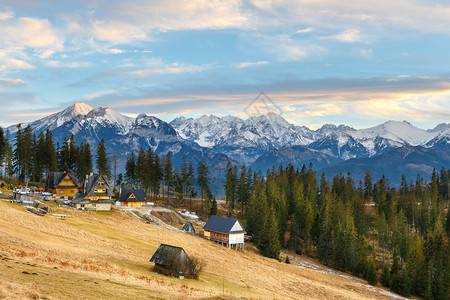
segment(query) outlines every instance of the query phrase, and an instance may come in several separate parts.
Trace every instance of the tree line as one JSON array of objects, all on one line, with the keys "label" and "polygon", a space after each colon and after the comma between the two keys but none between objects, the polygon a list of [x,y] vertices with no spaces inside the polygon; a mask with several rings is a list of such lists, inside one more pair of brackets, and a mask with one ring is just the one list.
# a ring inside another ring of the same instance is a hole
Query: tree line
[{"label": "tree line", "polygon": [[415,181],[407,182],[404,176],[401,185],[398,189],[390,187],[388,178],[383,177],[372,183],[371,173],[367,172],[364,180],[356,184],[350,175],[337,175],[329,183],[323,174],[319,180],[312,166],[299,170],[290,165],[288,167],[268,170],[265,176],[260,172],[251,175],[243,167],[240,172],[229,165],[225,186],[226,199],[229,206],[229,214],[241,215],[233,209],[233,204],[239,204],[243,213],[246,231],[253,237],[255,243],[263,255],[278,259],[282,248],[290,249],[299,254],[303,253],[316,257],[324,264],[366,279],[372,284],[380,283],[396,292],[406,296],[412,294],[431,299],[448,299],[450,274],[450,249],[448,240],[450,235],[449,189],[450,183],[450,170],[433,171],[430,182],[425,181],[419,174]]},{"label": "tree line", "polygon": [[192,199],[196,197],[200,197],[202,204],[202,212],[210,215],[217,214],[217,203],[211,192],[208,169],[204,156],[198,163],[195,168],[192,161],[183,156],[180,168],[173,166],[171,152],[159,155],[150,148],[145,151],[142,147],[136,155],[133,151],[128,158],[125,167],[125,179],[120,174],[118,183],[123,186],[127,187],[144,189],[145,193],[154,199],[161,193],[168,204],[171,195],[178,200],[180,204],[185,199]]},{"label": "tree line", "polygon": [[[17,132],[12,146],[8,139],[8,135],[5,136],[4,130],[0,126],[0,165],[3,166],[5,178],[14,178],[22,182],[32,182],[40,184],[46,181],[46,175],[50,172],[70,172],[80,179],[93,172],[93,165],[91,148],[89,142],[86,140],[78,144],[73,135],[69,138],[65,138],[62,145],[55,145],[52,132],[48,130],[40,132],[37,136],[33,133],[30,124],[23,129],[19,124]],[[103,138],[97,148],[95,160],[98,173],[111,176],[110,165],[106,153],[106,147]]]}]

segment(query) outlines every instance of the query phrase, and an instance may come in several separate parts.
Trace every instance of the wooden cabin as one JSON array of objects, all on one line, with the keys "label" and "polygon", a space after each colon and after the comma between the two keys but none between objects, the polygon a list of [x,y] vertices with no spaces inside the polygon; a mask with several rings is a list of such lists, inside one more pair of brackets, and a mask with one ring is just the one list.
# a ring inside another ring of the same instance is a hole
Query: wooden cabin
[{"label": "wooden cabin", "polygon": [[141,206],[146,204],[145,194],[143,190],[126,189],[122,189],[120,193],[120,197],[118,201],[116,203],[121,206],[134,207],[141,207]]},{"label": "wooden cabin", "polygon": [[209,219],[203,228],[204,233],[203,234],[206,238],[219,243],[228,247],[238,249],[238,247],[242,249],[244,248],[244,236],[245,232],[237,220],[235,219],[212,215]]},{"label": "wooden cabin", "polygon": [[52,193],[54,197],[61,197],[65,199],[71,200],[79,191],[79,185],[75,177],[71,173],[63,172],[50,172],[47,174],[46,187],[46,191]]},{"label": "wooden cabin", "polygon": [[78,209],[85,210],[111,210],[113,193],[112,188],[109,184],[105,175],[87,175],[80,188],[80,192],[74,196],[74,197],[70,202],[71,205]]},{"label": "wooden cabin", "polygon": [[161,244],[153,255],[149,262],[155,263],[153,270],[156,272],[161,273],[166,275],[181,276],[179,275],[186,276],[192,275],[194,271],[191,260],[186,253],[183,248],[169,245],[165,244]]}]

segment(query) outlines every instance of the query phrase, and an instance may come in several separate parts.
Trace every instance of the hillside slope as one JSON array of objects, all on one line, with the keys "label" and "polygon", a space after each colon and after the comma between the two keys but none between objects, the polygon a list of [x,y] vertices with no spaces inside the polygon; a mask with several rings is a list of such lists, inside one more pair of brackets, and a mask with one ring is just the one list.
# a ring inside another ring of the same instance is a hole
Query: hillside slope
[{"label": "hillside slope", "polygon": [[[221,298],[224,286],[225,298],[290,299],[387,299],[390,295],[380,288],[368,288],[360,281],[333,274],[311,270],[265,258],[249,250],[238,252],[191,235],[144,223],[120,211],[104,212],[84,212],[59,208],[55,212],[73,215],[70,219],[58,220],[53,216],[40,217],[26,212],[20,205],[0,202],[0,298],[63,299],[150,299]],[[207,263],[205,269],[199,280],[183,280],[162,276],[151,271],[153,264],[148,261],[161,242],[183,247],[188,254],[200,257]]]}]

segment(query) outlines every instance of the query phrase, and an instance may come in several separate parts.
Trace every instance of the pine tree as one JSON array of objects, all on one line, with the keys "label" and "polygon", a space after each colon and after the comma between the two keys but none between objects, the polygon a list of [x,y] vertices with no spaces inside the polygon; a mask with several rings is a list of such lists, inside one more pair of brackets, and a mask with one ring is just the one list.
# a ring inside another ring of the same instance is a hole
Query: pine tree
[{"label": "pine tree", "polygon": [[228,208],[228,215],[231,216],[235,207],[237,191],[236,182],[236,175],[231,164],[231,162],[228,162],[227,169],[226,179],[225,184],[225,198]]},{"label": "pine tree", "polygon": [[217,210],[218,210],[217,206],[217,202],[215,196],[212,201],[210,210],[209,214],[210,216],[213,215],[217,215]]},{"label": "pine tree", "polygon": [[69,170],[72,172],[76,172],[77,164],[79,153],[79,147],[75,139],[74,135],[71,135],[69,142],[69,158],[68,162]]},{"label": "pine tree", "polygon": [[367,265],[366,274],[366,278],[369,284],[373,285],[375,286],[378,282],[376,266],[375,258],[371,257],[373,258],[370,258]]},{"label": "pine tree", "polygon": [[147,174],[146,169],[147,161],[147,157],[142,147],[139,151],[137,158],[136,165],[136,179],[139,184],[139,187],[143,189],[145,182],[147,178],[146,177]]},{"label": "pine tree", "polygon": [[53,135],[49,129],[47,129],[45,136],[45,142],[46,154],[45,166],[45,170],[47,173],[50,172],[54,172],[58,171],[57,156],[57,155],[53,139]]},{"label": "pine tree", "polygon": [[260,250],[262,255],[272,258],[279,259],[279,255],[280,253],[281,247],[279,239],[279,232],[277,220],[275,216],[275,211],[273,207],[270,207],[266,213],[263,230],[262,230],[258,246]]},{"label": "pine tree", "polygon": [[209,189],[208,176],[208,170],[206,165],[204,156],[203,155],[201,160],[198,164],[197,171],[197,181],[199,186],[201,190],[201,193],[202,205],[203,203],[205,191]]},{"label": "pine tree", "polygon": [[132,187],[134,187],[136,183],[136,157],[133,151],[128,158],[126,164],[125,168],[126,170],[125,177],[128,184]]},{"label": "pine tree", "polygon": [[173,175],[172,165],[171,160],[171,152],[168,152],[168,153],[165,158],[164,163],[163,173],[165,184],[167,187],[167,204],[169,203],[170,193],[170,189],[172,185]]},{"label": "pine tree", "polygon": [[88,175],[93,172],[92,159],[92,155],[90,145],[86,140],[80,144],[80,148],[78,157],[77,170],[77,175],[79,179],[83,179],[86,175]]},{"label": "pine tree", "polygon": [[422,243],[419,236],[415,235],[411,240],[411,244],[408,255],[407,262],[406,271],[411,279],[411,284],[412,288],[411,292],[417,295],[424,295],[426,286],[426,274],[425,257],[423,253]]},{"label": "pine tree", "polygon": [[320,236],[318,241],[317,254],[320,261],[328,266],[330,264],[334,256],[334,241],[332,221],[330,211],[330,202],[329,198],[332,196],[329,193],[325,200],[323,210],[321,217],[321,227]]},{"label": "pine tree", "polygon": [[97,150],[96,162],[98,173],[110,177],[111,173],[110,170],[110,166],[106,152],[106,148],[104,139],[102,139],[98,145]]},{"label": "pine tree", "polygon": [[379,280],[382,286],[385,287],[390,287],[390,277],[391,273],[390,272],[389,267],[386,263],[383,267],[382,273],[380,274],[380,278]]}]

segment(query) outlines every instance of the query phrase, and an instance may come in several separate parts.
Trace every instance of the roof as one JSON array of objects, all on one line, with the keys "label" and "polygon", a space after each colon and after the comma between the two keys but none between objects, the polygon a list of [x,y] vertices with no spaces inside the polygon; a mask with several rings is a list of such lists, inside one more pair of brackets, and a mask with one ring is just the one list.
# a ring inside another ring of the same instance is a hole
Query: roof
[{"label": "roof", "polygon": [[195,229],[192,223],[188,221],[184,224],[184,225],[182,229],[183,231],[194,232],[195,232]]},{"label": "roof", "polygon": [[174,257],[174,256],[178,256],[183,253],[186,254],[183,248],[169,245],[165,244],[161,244],[153,255],[151,259],[150,258],[150,262],[155,262],[153,263],[158,264],[166,266],[170,266]]},{"label": "roof", "polygon": [[87,195],[89,194],[78,192],[73,198],[73,199],[69,201],[72,203],[110,203],[113,201],[109,199],[100,199],[96,200],[84,199],[89,196]]},{"label": "roof", "polygon": [[48,177],[47,182],[48,188],[65,187],[73,187],[72,185],[70,186],[60,186],[61,183],[66,176],[69,175],[72,181],[75,183],[76,187],[80,186],[79,185],[75,177],[71,173],[63,172],[50,172],[49,174],[48,172]]},{"label": "roof", "polygon": [[228,234],[232,234],[245,233],[245,232],[239,223],[238,220],[214,215],[212,215],[208,220],[203,229],[209,231]]},{"label": "roof", "polygon": [[[97,174],[95,175],[91,175],[89,176],[84,180],[82,190],[86,190],[85,194],[88,196],[113,196],[113,192],[111,187],[110,187],[106,176]],[[106,191],[102,193],[95,192],[96,189],[101,189]],[[104,186],[99,186],[97,182],[104,182]]]},{"label": "roof", "polygon": [[122,189],[121,192],[119,200],[121,202],[145,202],[145,195],[144,190],[140,189],[139,190],[131,189]]}]

